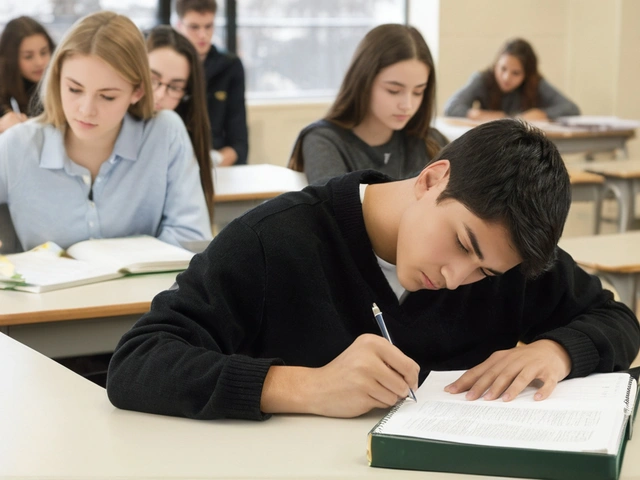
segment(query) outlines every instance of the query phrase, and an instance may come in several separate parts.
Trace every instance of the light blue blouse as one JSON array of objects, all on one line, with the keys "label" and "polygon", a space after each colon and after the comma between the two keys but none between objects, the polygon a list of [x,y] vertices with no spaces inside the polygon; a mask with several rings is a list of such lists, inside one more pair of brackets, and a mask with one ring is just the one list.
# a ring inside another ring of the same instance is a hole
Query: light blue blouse
[{"label": "light blue blouse", "polygon": [[126,114],[111,156],[101,166],[93,184],[89,170],[71,161],[65,152],[63,132],[50,125],[42,124],[33,119],[13,127],[0,136],[0,204],[7,203],[21,246],[26,250],[52,240],[64,249],[79,241],[91,238],[120,237],[143,234],[151,235],[174,245],[187,241],[211,239],[211,229],[204,196],[199,179],[199,170],[185,125],[174,111],[163,110],[150,120],[140,121]]}]

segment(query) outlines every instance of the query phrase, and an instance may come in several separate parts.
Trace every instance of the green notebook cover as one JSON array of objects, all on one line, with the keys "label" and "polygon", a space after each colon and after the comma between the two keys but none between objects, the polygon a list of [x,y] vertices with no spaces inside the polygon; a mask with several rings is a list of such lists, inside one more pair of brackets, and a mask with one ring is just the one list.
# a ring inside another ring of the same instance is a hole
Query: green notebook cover
[{"label": "green notebook cover", "polygon": [[[578,479],[585,480],[615,480],[619,477],[627,441],[631,432],[634,415],[627,417],[622,440],[616,455],[596,452],[583,452],[561,451],[468,444],[381,433],[387,420],[398,410],[401,404],[392,409],[369,433],[367,454],[370,466],[400,469],[515,477],[556,480]],[[637,411],[637,400],[634,406]]]}]

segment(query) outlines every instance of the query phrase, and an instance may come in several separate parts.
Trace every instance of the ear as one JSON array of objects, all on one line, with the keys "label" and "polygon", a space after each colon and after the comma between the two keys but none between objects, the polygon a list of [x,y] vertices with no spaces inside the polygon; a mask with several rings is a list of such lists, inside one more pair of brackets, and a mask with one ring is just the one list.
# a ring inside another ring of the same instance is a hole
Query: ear
[{"label": "ear", "polygon": [[142,86],[138,87],[133,91],[130,104],[132,105],[137,103],[141,98],[143,98],[145,93],[143,88],[141,87]]},{"label": "ear", "polygon": [[419,199],[427,192],[435,188],[438,188],[443,191],[449,179],[450,169],[450,164],[449,160],[441,159],[426,166],[418,176],[415,185],[415,191],[417,199]]}]

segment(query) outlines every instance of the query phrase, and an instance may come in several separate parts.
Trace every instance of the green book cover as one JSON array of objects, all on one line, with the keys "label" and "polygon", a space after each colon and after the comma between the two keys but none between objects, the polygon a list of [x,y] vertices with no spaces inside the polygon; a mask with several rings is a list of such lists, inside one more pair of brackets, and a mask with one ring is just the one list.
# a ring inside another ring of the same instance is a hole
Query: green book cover
[{"label": "green book cover", "polygon": [[531,400],[536,388],[530,387],[512,402],[492,401],[464,401],[464,394],[452,395],[441,390],[464,372],[433,372],[416,393],[418,403],[407,399],[392,409],[368,434],[368,463],[374,467],[558,480],[570,479],[593,480],[618,479],[627,439],[631,430],[638,382],[627,373],[601,374],[561,382],[549,399],[538,402]]}]

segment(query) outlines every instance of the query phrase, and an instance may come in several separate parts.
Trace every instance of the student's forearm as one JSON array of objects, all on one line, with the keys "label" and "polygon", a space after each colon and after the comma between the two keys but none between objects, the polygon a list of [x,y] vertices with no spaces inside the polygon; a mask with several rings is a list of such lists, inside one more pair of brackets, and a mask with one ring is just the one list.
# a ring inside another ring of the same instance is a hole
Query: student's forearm
[{"label": "student's forearm", "polygon": [[260,406],[261,411],[265,413],[315,413],[311,410],[314,397],[312,393],[313,387],[313,383],[309,381],[312,369],[305,367],[281,366],[271,366],[264,380]]}]

